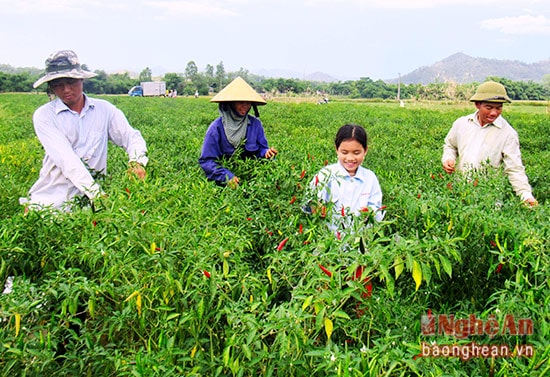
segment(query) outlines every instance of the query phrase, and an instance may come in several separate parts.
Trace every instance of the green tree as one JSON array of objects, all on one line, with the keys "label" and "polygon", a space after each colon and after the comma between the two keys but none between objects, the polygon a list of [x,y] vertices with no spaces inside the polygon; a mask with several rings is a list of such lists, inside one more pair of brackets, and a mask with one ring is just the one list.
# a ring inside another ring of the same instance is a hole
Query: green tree
[{"label": "green tree", "polygon": [[185,78],[192,80],[196,79],[196,78],[198,75],[198,68],[195,62],[193,61],[189,61],[185,69]]},{"label": "green tree", "polygon": [[216,71],[215,75],[216,81],[215,86],[219,92],[224,86],[226,75],[225,69],[223,63],[223,61],[219,61],[221,62],[216,66]]},{"label": "green tree", "polygon": [[139,84],[139,81],[131,78],[127,72],[123,73],[109,75],[107,80],[106,91],[107,94],[126,94],[130,88],[134,86]]},{"label": "green tree", "polygon": [[550,74],[545,74],[542,79],[542,84],[546,89],[550,91]]},{"label": "green tree", "polygon": [[84,81],[84,85],[83,88],[86,93],[103,94],[113,94],[107,92],[108,75],[105,71],[101,70],[97,70],[93,73],[96,73],[96,76]]},{"label": "green tree", "polygon": [[139,81],[142,82],[152,81],[152,70],[148,67],[147,67],[142,71],[140,72],[139,77]]},{"label": "green tree", "polygon": [[183,78],[180,74],[176,73],[166,73],[164,76],[164,80],[166,83],[166,88],[169,90],[176,90],[181,93],[182,92],[184,79]]}]

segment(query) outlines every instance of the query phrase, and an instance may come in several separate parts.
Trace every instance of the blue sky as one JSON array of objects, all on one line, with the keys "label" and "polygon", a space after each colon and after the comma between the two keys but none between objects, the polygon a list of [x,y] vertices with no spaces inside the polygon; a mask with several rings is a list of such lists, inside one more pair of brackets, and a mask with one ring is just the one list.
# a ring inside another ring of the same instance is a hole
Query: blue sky
[{"label": "blue sky", "polygon": [[183,72],[189,61],[194,61],[201,72],[209,64],[215,66],[222,61],[227,72],[242,68],[257,73],[267,70],[285,70],[294,72],[298,78],[316,72],[322,72],[343,80],[364,77],[375,79],[391,79],[436,62],[458,52],[481,58],[518,60],[527,63],[550,59],[550,0],[243,0],[78,0],[0,0],[0,64],[9,64],[16,67],[44,67],[44,61],[51,52],[60,49],[73,49],[91,70],[101,69],[108,72],[127,70],[138,72],[149,66],[155,75],[166,72]]}]

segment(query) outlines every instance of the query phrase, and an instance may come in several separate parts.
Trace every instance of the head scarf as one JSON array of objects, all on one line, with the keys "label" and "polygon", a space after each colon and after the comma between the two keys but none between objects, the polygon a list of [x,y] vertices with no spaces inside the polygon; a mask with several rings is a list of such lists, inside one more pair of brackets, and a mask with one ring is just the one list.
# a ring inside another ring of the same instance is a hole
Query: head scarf
[{"label": "head scarf", "polygon": [[233,147],[237,148],[246,136],[247,127],[250,121],[248,114],[242,116],[235,112],[232,107],[231,104],[226,102],[227,103],[219,103],[219,110],[222,120],[223,127],[226,135],[229,141]]}]

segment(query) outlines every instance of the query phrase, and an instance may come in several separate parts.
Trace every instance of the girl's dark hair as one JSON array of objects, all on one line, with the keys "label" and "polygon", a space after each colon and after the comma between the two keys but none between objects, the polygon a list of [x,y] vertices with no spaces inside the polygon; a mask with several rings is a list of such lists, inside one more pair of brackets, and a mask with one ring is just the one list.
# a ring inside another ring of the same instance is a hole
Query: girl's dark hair
[{"label": "girl's dark hair", "polygon": [[337,132],[335,139],[335,145],[338,150],[341,143],[346,140],[355,140],[361,144],[365,150],[367,150],[368,138],[365,130],[362,126],[354,124],[346,124],[340,128]]}]

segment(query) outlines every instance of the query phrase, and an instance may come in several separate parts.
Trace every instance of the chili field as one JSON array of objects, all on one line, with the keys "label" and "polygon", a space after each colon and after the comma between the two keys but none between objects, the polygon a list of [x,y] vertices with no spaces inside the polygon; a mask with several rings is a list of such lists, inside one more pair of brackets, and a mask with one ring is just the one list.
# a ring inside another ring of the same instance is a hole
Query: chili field
[{"label": "chili field", "polygon": [[[524,164],[540,206],[529,208],[519,202],[502,171],[477,172],[468,178],[443,173],[440,161],[444,137],[455,118],[474,111],[471,103],[407,103],[403,109],[397,103],[336,100],[324,105],[276,99],[259,108],[268,140],[280,152],[274,161],[227,160],[243,183],[235,190],[207,182],[198,164],[203,137],[210,122],[218,116],[217,106],[204,98],[132,98],[125,96],[103,97],[124,111],[132,125],[141,131],[148,144],[150,161],[146,181],[135,181],[126,175],[127,158],[122,148],[110,147],[108,174],[101,185],[108,195],[95,209],[85,208],[62,214],[32,211],[25,216],[19,202],[37,178],[44,152],[33,131],[32,113],[48,99],[46,95],[0,93],[0,282],[12,281],[11,289],[0,295],[0,375],[9,376],[445,376],[550,376],[550,227],[549,220],[550,118],[547,103],[516,103],[505,106],[504,115],[519,133]],[[321,213],[307,215],[301,209],[309,182],[325,164],[337,161],[333,141],[337,129],[345,123],[362,124],[369,134],[369,150],[363,165],[374,171],[382,185],[385,220],[338,239],[330,232]],[[359,266],[372,285],[370,292],[355,274]]]}]

